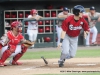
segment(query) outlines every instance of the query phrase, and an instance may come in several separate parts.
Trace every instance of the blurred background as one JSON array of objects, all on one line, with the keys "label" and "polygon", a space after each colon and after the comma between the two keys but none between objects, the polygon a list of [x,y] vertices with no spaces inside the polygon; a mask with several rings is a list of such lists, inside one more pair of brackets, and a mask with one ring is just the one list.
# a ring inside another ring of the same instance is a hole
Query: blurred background
[{"label": "blurred background", "polygon": [[[87,13],[88,11],[89,13],[89,9],[91,6],[95,6],[97,12],[100,12],[100,7],[99,0],[0,0],[0,38],[5,32],[6,34],[7,30],[10,30],[10,24],[11,22],[16,20],[21,21],[26,18],[27,18],[30,13],[31,8],[32,9],[36,9],[38,10],[38,14],[41,16],[48,18],[55,17],[57,17],[58,13],[61,12],[63,7],[68,7],[70,13],[72,13],[72,8],[76,5],[80,5],[84,6],[84,7]],[[39,31],[37,39],[37,43],[36,43],[35,47],[56,47],[55,43],[54,42],[55,39],[55,42],[57,42],[57,35],[54,39],[54,34],[56,35],[56,30],[52,27],[54,26],[53,21],[54,20],[47,20],[45,21],[38,21],[39,26],[38,31]],[[96,25],[96,26],[98,30],[98,34],[97,41],[100,45],[100,24],[98,21]],[[82,33],[79,37],[78,45],[80,46],[84,45],[84,39]],[[25,34],[27,29],[28,22],[25,22]],[[26,40],[27,38],[28,40],[28,37],[26,33],[25,35]],[[91,43],[91,38],[90,41]],[[54,32],[55,30],[55,34]]]}]

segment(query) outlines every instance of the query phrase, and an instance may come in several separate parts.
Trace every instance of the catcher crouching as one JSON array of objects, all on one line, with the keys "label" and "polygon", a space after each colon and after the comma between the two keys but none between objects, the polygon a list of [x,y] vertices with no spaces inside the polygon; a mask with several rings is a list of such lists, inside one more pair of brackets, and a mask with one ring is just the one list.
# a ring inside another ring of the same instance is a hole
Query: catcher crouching
[{"label": "catcher crouching", "polygon": [[1,52],[0,57],[0,66],[5,66],[4,62],[8,59],[6,58],[12,57],[11,61],[10,59],[10,64],[15,65],[20,65],[23,63],[17,61],[23,56],[23,54],[28,50],[26,49],[34,44],[34,42],[29,41],[25,39],[23,35],[21,33],[22,27],[20,22],[16,21],[15,21],[11,23],[11,30],[9,31],[1,37],[0,42],[0,48]]}]

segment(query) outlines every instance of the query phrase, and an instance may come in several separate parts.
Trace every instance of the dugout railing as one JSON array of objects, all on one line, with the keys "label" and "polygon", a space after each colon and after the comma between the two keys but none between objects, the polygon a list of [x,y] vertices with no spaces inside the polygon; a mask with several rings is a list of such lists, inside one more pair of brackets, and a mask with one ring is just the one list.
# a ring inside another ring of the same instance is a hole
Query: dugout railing
[{"label": "dugout railing", "polygon": [[[53,22],[53,30],[54,28],[53,35],[53,47],[56,47],[56,39],[55,41],[56,37],[56,33],[55,29],[56,21],[59,20],[64,20],[64,19],[52,18],[41,18],[43,19],[39,19],[44,21],[45,19],[45,21],[48,20],[52,20]],[[22,22],[23,26],[22,27],[22,33],[25,38],[25,34],[26,36],[24,29],[25,31],[25,22],[28,21],[37,21],[34,19],[24,19]],[[39,20],[38,20],[38,21],[39,21]]]},{"label": "dugout railing", "polygon": [[[56,17],[57,18],[45,18],[39,19],[44,21],[45,20],[52,20],[53,22],[53,30],[54,28],[53,35],[53,44],[52,42],[53,45],[51,46],[56,47],[56,42],[55,37],[56,39],[56,33],[55,29],[57,29],[55,27],[57,19],[58,20],[63,20],[65,19],[60,19]],[[22,22],[22,33],[25,38],[26,33],[25,32],[25,22],[28,21],[37,21],[34,19],[30,19],[26,18],[28,19],[23,19]],[[91,17],[92,20],[97,20],[99,18],[97,17]],[[83,45],[85,45],[85,39],[83,39]],[[38,20],[38,21],[39,21],[39,20]]]}]

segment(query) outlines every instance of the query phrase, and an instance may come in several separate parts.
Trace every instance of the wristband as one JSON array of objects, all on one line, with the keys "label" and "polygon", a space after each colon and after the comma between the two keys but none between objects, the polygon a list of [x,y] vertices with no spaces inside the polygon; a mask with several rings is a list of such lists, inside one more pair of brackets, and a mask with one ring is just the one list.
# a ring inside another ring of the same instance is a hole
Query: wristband
[{"label": "wristband", "polygon": [[63,41],[62,37],[60,40],[60,43],[64,42]]}]

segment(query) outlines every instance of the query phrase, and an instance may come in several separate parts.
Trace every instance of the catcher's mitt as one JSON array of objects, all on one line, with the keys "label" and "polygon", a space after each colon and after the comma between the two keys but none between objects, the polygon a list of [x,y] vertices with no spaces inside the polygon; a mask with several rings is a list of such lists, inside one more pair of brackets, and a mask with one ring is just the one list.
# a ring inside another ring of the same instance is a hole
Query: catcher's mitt
[{"label": "catcher's mitt", "polygon": [[33,45],[35,43],[33,42],[32,42],[28,40],[24,43],[22,44],[26,47],[29,47]]},{"label": "catcher's mitt", "polygon": [[24,43],[23,45],[26,47],[29,47],[33,45],[30,44]]}]

